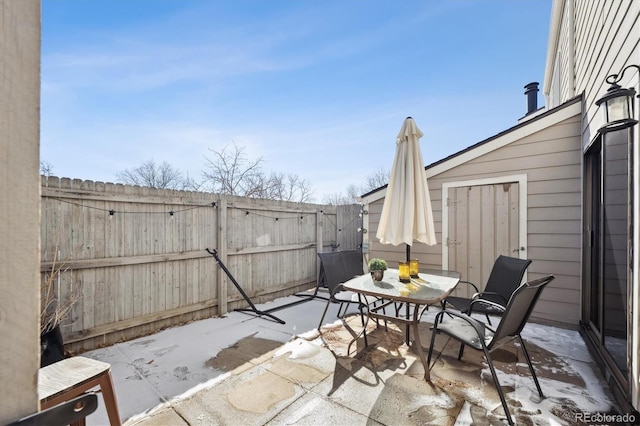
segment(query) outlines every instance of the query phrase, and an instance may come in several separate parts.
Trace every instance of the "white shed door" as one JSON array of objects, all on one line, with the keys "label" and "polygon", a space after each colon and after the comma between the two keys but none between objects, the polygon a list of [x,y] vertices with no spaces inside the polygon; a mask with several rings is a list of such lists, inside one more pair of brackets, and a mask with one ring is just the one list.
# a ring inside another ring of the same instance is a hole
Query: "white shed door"
[{"label": "white shed door", "polygon": [[[448,269],[460,272],[463,280],[473,282],[482,290],[488,278],[495,260],[500,254],[518,258],[521,245],[519,238],[519,183],[505,183],[471,186],[452,187],[448,189],[448,237],[446,243],[448,247]],[[457,296],[470,297],[474,294],[468,285],[459,285],[455,292]]]}]

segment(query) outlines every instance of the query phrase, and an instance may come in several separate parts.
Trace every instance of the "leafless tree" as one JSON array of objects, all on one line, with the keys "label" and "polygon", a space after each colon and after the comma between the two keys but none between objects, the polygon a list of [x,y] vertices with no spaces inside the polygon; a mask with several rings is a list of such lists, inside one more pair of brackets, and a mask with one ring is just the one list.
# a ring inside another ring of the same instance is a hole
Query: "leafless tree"
[{"label": "leafless tree", "polygon": [[186,177],[177,169],[166,162],[157,165],[154,160],[149,160],[137,168],[129,169],[116,173],[117,180],[121,183],[163,189],[193,189],[197,184],[187,176]]},{"label": "leafless tree", "polygon": [[273,199],[279,199],[280,191],[280,175],[273,173],[267,177],[262,171],[258,171],[255,175],[248,179],[245,192],[243,195],[254,198]]},{"label": "leafless tree", "polygon": [[343,194],[341,191],[337,193],[333,193],[324,195],[322,202],[323,204],[336,205],[347,205],[355,203],[355,199],[348,195]]},{"label": "leafless tree", "polygon": [[346,189],[346,195],[341,192],[327,195],[323,198],[323,203],[334,205],[345,205],[357,203],[357,199],[364,194],[379,188],[387,184],[390,176],[390,172],[383,169],[379,169],[372,174],[366,177],[364,184],[360,185],[350,184]]},{"label": "leafless tree", "polygon": [[45,176],[46,177],[52,176],[54,168],[52,164],[48,162],[44,161],[40,161],[40,174]]},{"label": "leafless tree", "polygon": [[367,177],[364,184],[359,188],[361,195],[379,188],[389,183],[390,175],[390,170],[387,170],[380,168],[372,174]]},{"label": "leafless tree", "polygon": [[306,180],[301,178],[297,175],[293,175],[289,174],[291,175],[287,175],[288,185],[287,199],[291,201],[305,202],[309,202],[313,201],[313,190],[311,184]]},{"label": "leafless tree", "polygon": [[267,198],[299,202],[308,202],[312,200],[313,191],[308,181],[301,179],[298,175],[290,174],[285,175],[280,173],[272,173],[268,180],[271,184],[271,188],[272,192],[271,196],[265,197]]},{"label": "leafless tree", "polygon": [[261,168],[263,161],[262,156],[255,160],[251,160],[246,157],[244,147],[239,147],[235,143],[218,151],[210,149],[213,154],[213,158],[207,158],[207,170],[203,172],[204,185],[211,191],[221,193],[258,198],[303,202],[311,201],[312,192],[310,184],[296,175],[288,175],[274,172],[267,174]]},{"label": "leafless tree", "polygon": [[256,182],[259,181],[260,167],[263,161],[262,156],[255,160],[250,160],[245,156],[245,147],[238,147],[234,142],[231,146],[227,146],[219,151],[209,149],[213,154],[213,160],[205,156],[207,169],[202,174],[204,184],[209,191],[219,193],[244,196],[251,196],[255,191]]}]

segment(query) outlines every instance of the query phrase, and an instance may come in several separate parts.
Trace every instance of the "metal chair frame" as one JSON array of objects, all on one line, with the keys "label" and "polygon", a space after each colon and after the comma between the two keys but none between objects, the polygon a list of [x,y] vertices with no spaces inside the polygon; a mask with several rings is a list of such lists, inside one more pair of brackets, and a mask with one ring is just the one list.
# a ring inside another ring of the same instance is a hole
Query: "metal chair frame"
[{"label": "metal chair frame", "polygon": [[[473,301],[472,304],[483,303],[490,303],[495,309],[504,311],[502,317],[495,330],[484,323],[464,313],[444,309],[435,316],[434,324],[427,361],[427,365],[430,365],[436,335],[441,332],[461,342],[458,359],[462,358],[464,346],[470,346],[474,349],[483,351],[489,367],[509,424],[514,424],[503,392],[500,385],[491,356],[492,351],[514,339],[519,342],[540,397],[544,397],[543,393],[533,367],[528,351],[520,334],[526,323],[544,287],[555,278],[552,274],[541,278],[530,281],[519,286],[513,293],[506,306],[484,300],[480,301]],[[443,322],[442,317],[446,314],[453,318]]]},{"label": "metal chair frame", "polygon": [[[494,302],[492,303],[478,303],[474,304],[474,311],[485,315],[489,324],[492,324],[489,315],[501,315],[512,293],[522,282],[525,272],[532,261],[527,259],[522,259],[501,255],[495,261],[491,272],[486,284],[484,291],[480,291],[477,285],[469,281],[460,281],[460,283],[470,285],[476,291],[471,298],[451,296],[441,302],[443,310],[448,305],[463,313],[469,314],[472,302],[477,300]],[[499,309],[495,304],[501,305]]]}]

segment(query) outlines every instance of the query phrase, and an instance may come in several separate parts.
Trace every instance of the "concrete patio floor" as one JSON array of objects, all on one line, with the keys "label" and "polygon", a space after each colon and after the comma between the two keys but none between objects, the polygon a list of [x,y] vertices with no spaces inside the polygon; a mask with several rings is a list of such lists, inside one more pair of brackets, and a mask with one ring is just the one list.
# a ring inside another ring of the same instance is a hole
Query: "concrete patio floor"
[{"label": "concrete patio floor", "polygon": [[[423,366],[414,351],[403,343],[404,333],[389,323],[388,331],[369,323],[369,346],[364,349],[362,339],[346,354],[351,335],[336,318],[337,305],[332,304],[320,333],[315,329],[327,301],[315,299],[270,312],[287,323],[282,325],[270,319],[240,312],[232,312],[224,316],[194,322],[81,355],[110,363],[122,420],[127,425],[266,425],[297,424],[348,425],[457,425],[506,423],[502,406],[487,366],[479,352],[467,349],[461,361],[457,360],[458,345],[442,335],[437,336],[431,370],[431,382],[425,382]],[[579,425],[584,414],[619,412],[609,391],[578,332],[529,323],[523,333],[545,396],[539,398],[522,353],[513,342],[493,352],[494,362],[515,423],[534,425]],[[430,325],[437,310],[434,306],[422,316],[421,339],[426,352],[431,339]],[[87,418],[87,425],[109,424],[101,398],[99,409]],[[258,306],[261,311],[301,300],[293,296]],[[360,318],[351,317],[355,328]]]}]

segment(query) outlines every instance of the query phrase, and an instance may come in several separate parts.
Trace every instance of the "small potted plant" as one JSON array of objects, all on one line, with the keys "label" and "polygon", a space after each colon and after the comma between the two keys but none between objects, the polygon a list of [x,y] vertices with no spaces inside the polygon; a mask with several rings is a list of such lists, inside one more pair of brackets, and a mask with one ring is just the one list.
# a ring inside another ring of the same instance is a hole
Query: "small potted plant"
[{"label": "small potted plant", "polygon": [[383,278],[384,272],[387,268],[387,264],[385,260],[378,258],[372,258],[368,263],[368,268],[374,281],[381,281]]}]

